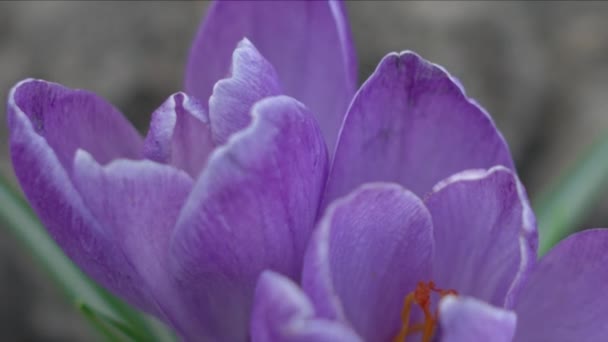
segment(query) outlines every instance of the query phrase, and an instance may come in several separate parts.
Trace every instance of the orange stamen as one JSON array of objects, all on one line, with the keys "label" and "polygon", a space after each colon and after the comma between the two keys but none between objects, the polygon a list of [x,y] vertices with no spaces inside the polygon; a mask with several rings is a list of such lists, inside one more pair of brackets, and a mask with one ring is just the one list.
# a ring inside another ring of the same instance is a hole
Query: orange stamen
[{"label": "orange stamen", "polygon": [[[447,295],[457,295],[457,291],[450,289],[446,290],[437,288],[433,281],[427,283],[423,282],[419,282],[415,290],[406,296],[401,314],[402,327],[396,336],[394,337],[393,342],[406,342],[406,337],[418,333],[422,333],[422,342],[430,342],[433,336],[438,319],[438,309],[433,313],[431,310],[431,297],[432,293],[437,293],[442,298]],[[410,325],[410,314],[415,303],[422,311],[424,315],[424,322]]]}]

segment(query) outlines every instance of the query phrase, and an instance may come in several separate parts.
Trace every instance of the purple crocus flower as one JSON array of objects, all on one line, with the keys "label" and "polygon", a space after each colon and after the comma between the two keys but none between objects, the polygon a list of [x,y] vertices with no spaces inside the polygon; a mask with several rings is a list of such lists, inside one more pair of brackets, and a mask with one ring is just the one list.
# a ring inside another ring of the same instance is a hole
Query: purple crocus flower
[{"label": "purple crocus flower", "polygon": [[9,93],[8,110],[11,155],[15,172],[25,195],[52,237],[72,260],[92,278],[133,305],[164,320],[187,340],[246,341],[253,295],[257,279],[262,270],[271,269],[295,279],[299,278],[304,250],[317,218],[329,164],[326,141],[333,142],[355,87],[356,64],[342,2],[214,2],[208,10],[207,20],[195,40],[186,74],[185,91],[173,95],[153,113],[147,137],[142,138],[117,109],[95,94],[32,78],[18,83]]},{"label": "purple crocus flower", "polygon": [[[173,95],[153,113],[147,137],[141,138],[116,109],[95,94],[40,80],[23,80],[12,89],[8,102],[11,154],[15,172],[30,203],[56,242],[88,275],[135,306],[164,320],[186,340],[244,341],[249,340],[290,340],[389,339],[399,332],[401,304],[418,280],[428,282],[420,290],[455,290],[463,296],[445,298],[441,314],[441,336],[447,340],[452,332],[473,332],[477,321],[464,318],[490,312],[482,318],[500,325],[513,324],[487,305],[512,309],[536,250],[534,223],[522,190],[510,170],[514,167],[507,146],[486,112],[464,94],[462,87],[442,69],[409,52],[388,55],[354,97],[356,64],[343,4],[335,1],[214,2],[194,43],[186,72],[185,91]],[[318,218],[330,206],[313,241],[308,243]],[[387,292],[374,306],[374,287]],[[370,182],[392,182],[400,185],[364,185]],[[483,168],[491,171],[470,171],[445,179],[457,172]],[[302,281],[306,296],[292,284]],[[460,184],[472,184],[473,190],[460,190]],[[424,204],[415,197],[430,193]],[[486,258],[493,263],[469,264]],[[451,200],[461,207],[443,205]],[[412,309],[412,322],[420,316]],[[253,309],[257,282],[257,304]],[[328,236],[339,238],[337,245]]]},{"label": "purple crocus flower", "polygon": [[270,271],[263,273],[258,284],[251,328],[253,341],[440,341],[444,342],[503,341],[530,342],[603,341],[607,335],[608,297],[604,291],[608,280],[608,229],[588,230],[574,235],[561,242],[539,261],[535,261],[537,241],[535,220],[522,186],[512,172],[500,165],[488,170],[466,170],[439,182],[423,200],[395,183],[368,183],[332,203],[321,220],[305,255],[301,289],[289,279]]}]

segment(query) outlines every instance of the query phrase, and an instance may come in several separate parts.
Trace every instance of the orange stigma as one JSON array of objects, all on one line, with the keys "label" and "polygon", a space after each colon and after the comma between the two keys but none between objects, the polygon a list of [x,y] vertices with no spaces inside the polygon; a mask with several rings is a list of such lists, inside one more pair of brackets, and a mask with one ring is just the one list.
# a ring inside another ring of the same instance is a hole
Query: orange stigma
[{"label": "orange stigma", "polygon": [[[437,293],[442,298],[447,295],[457,295],[456,290],[444,290],[436,287],[434,282],[430,281],[427,283],[423,282],[419,282],[415,290],[405,297],[404,304],[401,315],[402,326],[398,334],[394,337],[393,342],[406,342],[407,337],[416,333],[422,333],[422,338],[421,342],[431,342],[438,319],[438,311],[431,312],[431,297],[432,293]],[[410,325],[410,314],[415,303],[422,311],[424,315],[424,322]]]}]

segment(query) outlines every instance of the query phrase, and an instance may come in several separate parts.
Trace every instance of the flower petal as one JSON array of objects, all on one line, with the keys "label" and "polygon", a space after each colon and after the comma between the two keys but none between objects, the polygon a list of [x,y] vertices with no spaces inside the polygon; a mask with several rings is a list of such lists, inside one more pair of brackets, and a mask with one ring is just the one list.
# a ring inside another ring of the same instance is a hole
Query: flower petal
[{"label": "flower petal", "polygon": [[149,288],[153,296],[150,300],[158,299],[159,305],[164,306],[160,301],[167,300],[174,295],[170,289],[167,260],[168,256],[170,238],[180,210],[192,187],[192,180],[187,174],[172,167],[145,160],[134,161],[121,159],[102,167],[86,152],[79,150],[74,161],[74,182],[86,205],[97,220],[112,238],[113,244],[120,247],[128,261],[134,267],[144,280],[140,286]]},{"label": "flower petal", "polygon": [[478,105],[466,96],[459,84],[442,68],[428,62],[412,52],[391,53],[382,60],[374,73],[364,84],[355,96],[346,116],[337,144],[335,158],[331,167],[326,203],[349,192],[362,183],[373,181],[386,181],[398,183],[420,196],[425,195],[440,180],[462,170],[474,168],[487,168],[497,165],[503,165],[512,169],[513,165],[506,143],[487,113]]},{"label": "flower petal", "polygon": [[447,296],[441,300],[439,308],[441,339],[442,342],[469,342],[473,341],[496,342],[511,342],[515,333],[517,318],[514,312],[498,308],[481,301],[471,298],[465,297]]},{"label": "flower petal", "polygon": [[537,238],[535,219],[523,187],[511,171],[500,165],[489,170],[472,170],[461,172],[439,183],[434,189],[425,202],[433,218],[436,252],[433,269],[436,282],[442,287],[454,289],[461,294],[473,296],[496,306],[511,308],[514,297],[536,256]]},{"label": "flower petal", "polygon": [[574,234],[558,244],[542,258],[535,267],[522,290],[515,307],[519,320],[515,341],[553,342],[570,341],[604,341],[608,335],[606,320],[608,316],[608,296],[605,288],[608,283],[608,229],[593,229]]},{"label": "flower petal", "polygon": [[[43,137],[48,145],[52,148],[65,169],[70,173],[74,155],[77,149],[83,149],[91,153],[98,162],[105,163],[120,157],[134,159],[140,156],[142,139],[121,113],[104,100],[92,93],[82,90],[72,90],[55,83],[39,80],[28,79],[21,82],[13,88],[9,101],[9,107],[24,113],[30,121],[35,133]],[[9,116],[9,126],[14,117]]]},{"label": "flower petal", "polygon": [[280,88],[275,70],[264,58],[253,45],[250,41],[245,38],[239,43],[232,56],[231,77],[218,81],[213,88],[213,93],[209,100],[209,108],[214,142],[219,145],[224,144],[230,135],[246,127],[251,121],[250,110],[254,103],[266,97],[280,94]]},{"label": "flower petal", "polygon": [[349,342],[362,341],[351,329],[337,322],[316,318],[313,307],[306,295],[290,279],[273,272],[268,271],[261,274],[256,288],[251,327],[252,342],[291,342],[302,341],[329,342],[340,341]]},{"label": "flower petal", "polygon": [[327,170],[327,155],[322,136],[311,114],[298,102],[285,96],[265,98],[252,108],[253,122],[247,129],[237,132],[227,143],[214,151],[205,170],[198,180],[180,216],[171,246],[175,267],[175,273],[189,307],[192,324],[185,335],[200,336],[202,329],[216,339],[227,341],[245,339],[255,284],[260,273],[267,268],[296,278],[300,270],[304,250],[315,221]]},{"label": "flower petal", "polygon": [[206,163],[208,157],[214,147],[211,137],[211,132],[208,116],[200,103],[195,99],[181,92],[173,95],[158,108],[152,115],[149,132],[144,141],[143,152],[144,157],[161,163],[173,165],[187,172],[193,177],[197,177]]},{"label": "flower petal", "polygon": [[[154,305],[148,300],[149,294],[140,287],[141,277],[127,260],[106,230],[94,217],[85,205],[80,195],[75,189],[68,172],[73,167],[66,168],[60,161],[60,157],[67,158],[80,140],[96,153],[96,157],[103,160],[120,153],[132,154],[129,145],[121,148],[110,141],[99,141],[97,147],[86,135],[79,132],[80,127],[86,133],[93,134],[95,127],[108,128],[115,119],[111,113],[103,125],[104,112],[88,113],[87,109],[105,108],[105,105],[94,105],[87,101],[83,92],[71,92],[60,86],[42,81],[26,80],[14,87],[9,95],[8,112],[11,156],[16,175],[30,204],[52,237],[70,258],[91,277],[116,294],[121,296],[131,303],[148,312],[155,313]],[[92,115],[97,114],[91,121],[79,121]],[[117,137],[121,134],[114,132],[109,135]]]},{"label": "flower petal", "polygon": [[356,65],[354,49],[343,3],[335,1],[267,1],[245,2],[216,1],[210,5],[206,18],[198,33],[191,50],[186,73],[185,88],[188,93],[205,101],[211,94],[213,85],[228,73],[231,54],[238,41],[246,37],[252,41],[266,59],[275,67],[286,94],[292,96],[306,104],[315,115],[321,127],[330,151],[332,151],[339,128],[356,86]]},{"label": "flower petal", "polygon": [[331,205],[320,222],[306,254],[303,273],[303,288],[311,299],[319,316],[350,323],[359,334],[369,341],[386,341],[395,335],[400,326],[400,313],[405,295],[414,290],[418,281],[426,281],[430,278],[433,249],[432,227],[431,218],[424,205],[415,195],[395,184],[365,184],[346,197],[338,200]]}]

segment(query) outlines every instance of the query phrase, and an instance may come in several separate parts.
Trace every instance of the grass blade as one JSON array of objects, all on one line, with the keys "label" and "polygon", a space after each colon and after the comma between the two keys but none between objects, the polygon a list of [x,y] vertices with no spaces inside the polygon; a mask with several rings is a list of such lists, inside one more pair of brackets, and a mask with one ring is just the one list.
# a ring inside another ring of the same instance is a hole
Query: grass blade
[{"label": "grass blade", "polygon": [[41,224],[27,203],[19,193],[9,186],[8,182],[0,175],[0,221],[18,237],[46,270],[70,301],[75,304],[86,302],[88,307],[95,308],[95,311],[123,322],[131,330],[136,332],[145,341],[167,341],[168,333],[161,326],[134,309],[102,288],[80,271],[55,243]]},{"label": "grass blade", "polygon": [[539,255],[543,255],[554,245],[573,232],[578,230],[577,224],[586,215],[608,186],[608,133],[603,139],[594,144],[552,188],[533,202],[539,226],[540,243],[539,248]]}]

